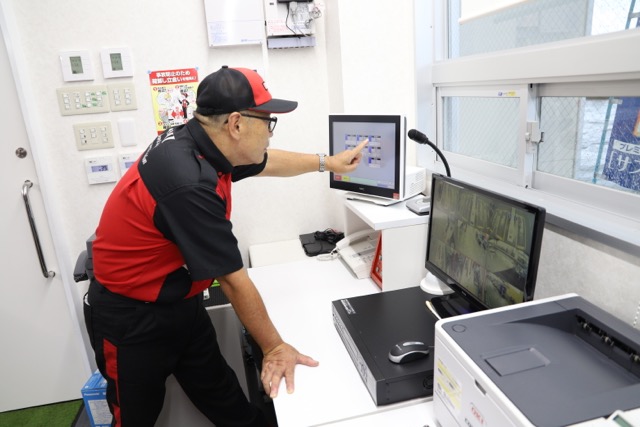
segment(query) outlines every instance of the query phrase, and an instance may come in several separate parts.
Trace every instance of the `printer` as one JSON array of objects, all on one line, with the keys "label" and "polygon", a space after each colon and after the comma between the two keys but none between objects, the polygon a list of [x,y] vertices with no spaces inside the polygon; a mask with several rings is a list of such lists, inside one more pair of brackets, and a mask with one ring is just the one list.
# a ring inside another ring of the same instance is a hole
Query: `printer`
[{"label": "printer", "polygon": [[434,414],[439,426],[483,427],[490,426],[581,426],[620,425],[615,420],[608,424],[607,419],[637,416],[637,409],[640,405],[640,332],[577,295],[570,294],[439,320],[435,326],[434,383]]}]

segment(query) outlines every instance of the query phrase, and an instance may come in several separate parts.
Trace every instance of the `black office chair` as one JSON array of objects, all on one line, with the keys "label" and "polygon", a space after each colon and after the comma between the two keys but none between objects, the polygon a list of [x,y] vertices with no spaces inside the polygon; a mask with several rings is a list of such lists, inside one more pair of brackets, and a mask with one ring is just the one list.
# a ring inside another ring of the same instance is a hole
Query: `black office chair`
[{"label": "black office chair", "polygon": [[95,240],[95,234],[87,239],[86,244],[87,249],[81,252],[77,258],[74,270],[74,281],[77,283],[83,281],[89,280],[93,277],[92,248],[93,241]]}]

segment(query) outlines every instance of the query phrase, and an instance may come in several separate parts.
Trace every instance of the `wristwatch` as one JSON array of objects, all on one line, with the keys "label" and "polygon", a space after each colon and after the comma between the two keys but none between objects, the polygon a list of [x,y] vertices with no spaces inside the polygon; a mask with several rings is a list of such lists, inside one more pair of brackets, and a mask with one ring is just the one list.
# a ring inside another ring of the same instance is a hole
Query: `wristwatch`
[{"label": "wristwatch", "polygon": [[317,154],[319,157],[319,172],[325,172],[326,160],[325,162],[326,154],[324,153],[317,153]]}]

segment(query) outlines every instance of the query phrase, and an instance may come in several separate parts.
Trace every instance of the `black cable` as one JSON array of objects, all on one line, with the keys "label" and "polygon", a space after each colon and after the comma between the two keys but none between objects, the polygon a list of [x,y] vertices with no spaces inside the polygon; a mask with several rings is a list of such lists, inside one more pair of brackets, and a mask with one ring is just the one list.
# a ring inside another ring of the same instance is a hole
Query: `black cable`
[{"label": "black cable", "polygon": [[294,35],[300,37],[296,33],[289,25],[289,24],[290,4],[287,4],[287,14],[285,20],[285,24],[286,26]]},{"label": "black cable", "polygon": [[329,243],[335,244],[343,238],[344,238],[344,233],[330,228],[323,231],[316,231],[314,234],[315,239],[325,241]]}]

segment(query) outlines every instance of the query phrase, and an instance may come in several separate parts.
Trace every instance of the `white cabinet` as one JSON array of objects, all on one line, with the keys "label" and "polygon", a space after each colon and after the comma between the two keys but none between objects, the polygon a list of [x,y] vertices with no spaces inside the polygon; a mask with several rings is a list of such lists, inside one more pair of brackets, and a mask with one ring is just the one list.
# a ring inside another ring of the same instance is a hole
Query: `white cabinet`
[{"label": "white cabinet", "polygon": [[421,216],[417,215],[406,208],[406,202],[402,202],[389,206],[381,206],[371,203],[361,201],[344,199],[344,228],[345,235],[368,228],[381,231],[382,241],[381,251],[382,259],[382,291],[418,286],[426,274],[425,263],[428,226],[429,215]]}]

